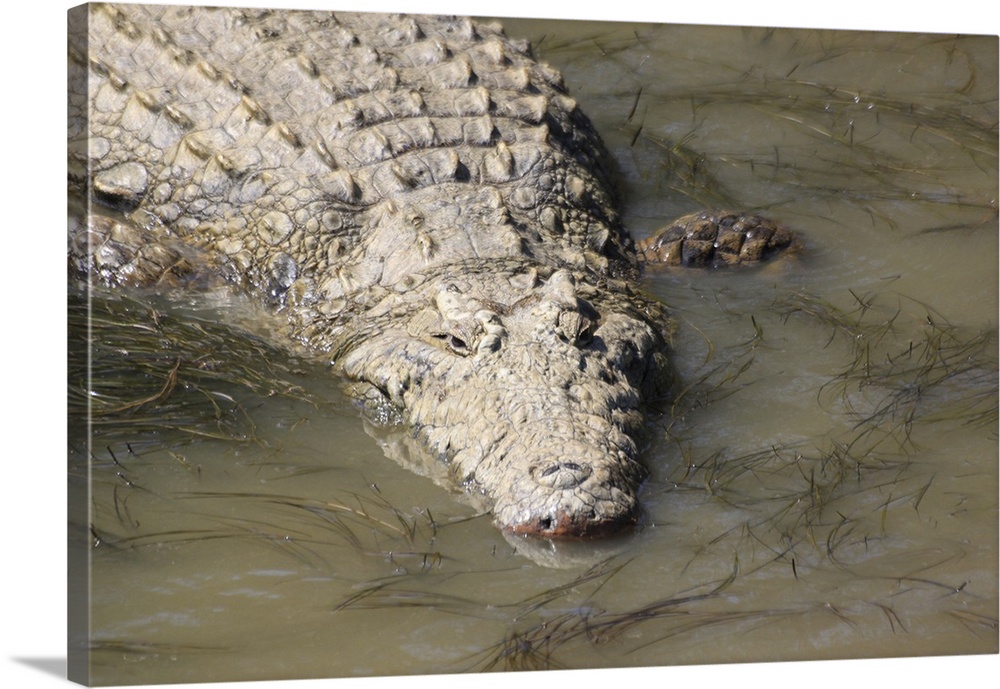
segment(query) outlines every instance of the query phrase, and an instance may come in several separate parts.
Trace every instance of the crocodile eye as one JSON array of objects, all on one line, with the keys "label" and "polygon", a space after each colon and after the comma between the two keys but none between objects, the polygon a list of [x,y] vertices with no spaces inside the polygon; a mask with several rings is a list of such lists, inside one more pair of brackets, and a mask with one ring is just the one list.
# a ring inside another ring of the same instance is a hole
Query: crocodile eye
[{"label": "crocodile eye", "polygon": [[466,342],[457,336],[452,335],[448,337],[448,345],[451,350],[462,355],[468,355],[469,349]]},{"label": "crocodile eye", "polygon": [[461,356],[469,356],[471,353],[471,349],[465,340],[456,335],[448,333],[435,333],[431,336],[444,343],[451,352]]}]

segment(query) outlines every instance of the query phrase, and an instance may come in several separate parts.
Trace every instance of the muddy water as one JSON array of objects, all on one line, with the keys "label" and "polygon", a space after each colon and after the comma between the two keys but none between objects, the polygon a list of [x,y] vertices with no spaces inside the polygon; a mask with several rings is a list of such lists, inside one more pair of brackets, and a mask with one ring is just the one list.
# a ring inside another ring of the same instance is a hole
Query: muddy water
[{"label": "muddy water", "polygon": [[[997,652],[997,43],[995,38],[506,21],[509,34],[532,37],[541,58],[561,67],[575,96],[602,131],[626,185],[626,223],[640,237],[668,218],[706,205],[757,208],[801,230],[806,248],[798,257],[756,271],[652,273],[644,286],[673,307],[681,388],[669,412],[652,423],[642,528],[618,541],[570,546],[507,540],[466,500],[384,457],[394,438],[365,428],[321,364],[286,358],[258,343],[238,343],[211,304],[156,304],[164,314],[150,340],[133,341],[131,363],[114,354],[128,347],[106,332],[94,388],[112,395],[117,381],[146,382],[137,399],[156,399],[95,426],[92,469],[92,679],[99,684],[428,673],[494,669],[606,667],[771,660]],[[111,303],[112,319],[142,321],[142,308]],[[262,380],[246,372],[272,362]]]}]

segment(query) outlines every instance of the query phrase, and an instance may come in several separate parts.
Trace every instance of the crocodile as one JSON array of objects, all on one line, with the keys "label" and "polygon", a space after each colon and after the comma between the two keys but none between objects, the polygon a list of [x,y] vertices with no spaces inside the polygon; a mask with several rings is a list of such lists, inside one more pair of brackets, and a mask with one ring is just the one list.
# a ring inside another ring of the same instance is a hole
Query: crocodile
[{"label": "crocodile", "polygon": [[502,531],[556,538],[602,535],[635,523],[639,514],[638,488],[648,473],[639,459],[646,415],[673,388],[668,310],[635,285],[640,269],[649,262],[705,266],[757,261],[792,243],[790,232],[754,215],[706,212],[685,217],[637,244],[623,227],[611,163],[596,131],[568,91],[558,70],[534,59],[528,42],[508,37],[498,24],[451,17],[101,4],[71,13],[69,64],[80,76],[70,90],[69,185],[108,212],[71,227],[68,252],[71,275],[114,286],[197,283],[199,276],[216,275],[282,317],[275,338],[332,362],[369,420],[402,425],[428,456],[446,463],[452,482],[485,501]]}]

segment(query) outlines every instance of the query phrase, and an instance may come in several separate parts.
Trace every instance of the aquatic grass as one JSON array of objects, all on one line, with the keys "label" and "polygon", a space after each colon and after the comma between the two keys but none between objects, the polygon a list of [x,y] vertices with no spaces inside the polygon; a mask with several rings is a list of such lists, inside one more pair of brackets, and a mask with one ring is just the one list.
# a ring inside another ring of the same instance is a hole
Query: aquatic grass
[{"label": "aquatic grass", "polygon": [[[841,548],[882,536],[885,531],[884,516],[890,511],[909,504],[916,511],[933,482],[933,477],[911,472],[911,459],[905,454],[888,455],[855,445],[850,448],[832,439],[826,447],[813,447],[803,442],[757,450],[737,455],[721,450],[711,454],[705,461],[680,467],[670,480],[674,491],[701,493],[717,503],[737,510],[742,519],[706,542],[692,557],[716,557],[719,544],[730,543],[735,553],[748,549],[747,563],[756,563],[744,573],[749,574],[776,561],[813,562],[817,555],[837,563]],[[872,510],[882,513],[882,519],[876,523],[867,515]],[[771,554],[762,560],[757,551],[762,548]]]},{"label": "aquatic grass", "polygon": [[68,313],[70,337],[68,398],[70,418],[84,419],[100,443],[126,441],[140,446],[142,437],[155,437],[162,444],[164,433],[179,443],[207,439],[255,442],[256,426],[244,400],[275,395],[320,404],[301,384],[302,371],[289,358],[251,335],[188,315],[181,317],[128,296],[94,293],[89,301],[81,294],[70,292]]},{"label": "aquatic grass", "polygon": [[[692,198],[699,206],[748,206],[747,199],[738,199],[722,182],[726,168],[738,169],[742,179],[757,177],[766,182],[768,199],[785,197],[787,201],[769,201],[769,206],[809,198],[852,203],[892,228],[898,226],[889,204],[944,206],[976,212],[967,222],[917,228],[917,232],[996,227],[996,208],[990,187],[995,186],[998,138],[996,103],[988,97],[953,98],[949,93],[898,94],[875,88],[861,89],[792,75],[809,61],[808,55],[798,55],[800,61],[781,75],[766,67],[749,70],[733,66],[731,79],[719,78],[695,88],[658,83],[635,87],[643,100],[642,115],[652,111],[675,112],[677,103],[688,103],[690,124],[686,130],[675,131],[676,114],[665,119],[670,125],[658,126],[634,115],[639,108],[634,102],[624,124],[629,130],[629,149],[641,142],[657,147],[662,167],[670,176],[672,190]],[[725,151],[712,144],[714,108],[741,109],[771,119],[792,138],[802,139],[774,150]],[[910,148],[919,148],[921,159],[940,154],[939,163],[915,166],[911,159],[890,151],[897,140]],[[983,170],[983,186],[972,185],[958,175],[969,168]],[[966,85],[951,86],[956,94],[976,83],[976,65],[970,62]],[[943,157],[960,151],[968,165]]]},{"label": "aquatic grass", "polygon": [[[908,459],[904,456],[885,462],[879,468],[865,467],[863,477],[850,481],[850,471],[822,475],[810,469],[800,471],[803,480],[797,490],[784,475],[778,486],[766,481],[752,484],[743,492],[734,492],[734,486],[723,483],[710,497],[735,507],[745,517],[692,551],[683,572],[700,560],[700,569],[711,566],[727,553],[731,553],[734,561],[731,584],[744,591],[756,575],[776,566],[789,569],[793,579],[808,583],[812,569],[826,569],[825,562],[847,575],[849,581],[876,577],[905,586],[961,593],[964,588],[917,572],[911,567],[894,572],[891,563],[873,567],[868,560],[872,548],[894,548],[891,531],[887,528],[886,517],[907,508],[916,512],[935,478],[911,474]],[[921,562],[920,571],[930,571],[953,561],[960,553],[935,558],[908,551],[909,560]],[[790,452],[786,459],[809,462],[807,456]],[[761,476],[760,472],[745,472],[746,480]],[[763,453],[755,453],[751,460],[757,462]],[[766,575],[769,580],[780,575],[773,572]],[[965,597],[960,605],[967,605],[972,600]],[[827,458],[815,456],[813,463]],[[737,465],[741,458],[732,458]]]},{"label": "aquatic grass", "polygon": [[643,39],[637,29],[630,29],[626,24],[624,30],[611,30],[607,27],[601,27],[588,35],[562,35],[558,31],[550,34],[546,33],[531,39],[532,46],[534,51],[551,55],[558,54],[561,62],[564,66],[575,59],[594,60],[595,50],[604,60],[614,60],[626,55],[633,50],[636,43],[642,43]]},{"label": "aquatic grass", "polygon": [[275,548],[308,567],[337,572],[332,548],[347,547],[360,556],[377,558],[394,563],[419,563],[418,570],[439,567],[446,558],[432,546],[437,526],[427,511],[416,517],[405,515],[377,494],[368,497],[346,491],[342,500],[318,499],[283,494],[212,491],[183,491],[168,495],[165,499],[178,504],[182,501],[205,501],[208,510],[183,509],[184,521],[193,525],[166,530],[142,526],[124,506],[115,487],[112,500],[120,529],[115,529],[103,518],[104,508],[98,509],[91,529],[95,546],[122,550],[152,546],[197,544],[220,539],[239,540]]},{"label": "aquatic grass", "polygon": [[[459,671],[532,670],[580,667],[579,661],[564,662],[560,657],[565,652],[571,659],[581,646],[596,647],[619,642],[625,656],[677,636],[692,634],[708,627],[757,623],[809,611],[809,606],[762,610],[733,609],[722,595],[743,576],[738,559],[734,559],[730,573],[718,580],[694,585],[691,590],[656,599],[624,611],[605,608],[599,601],[602,592],[632,564],[632,558],[611,558],[590,568],[564,583],[518,600],[507,601],[481,600],[448,592],[449,582],[463,573],[425,572],[402,577],[394,576],[366,583],[360,590],[339,602],[332,610],[336,613],[352,610],[365,611],[412,608],[491,621],[506,629],[501,640],[453,664]],[[714,602],[721,608],[704,608]],[[643,632],[635,636],[631,632],[640,628]]]},{"label": "aquatic grass", "polygon": [[[184,644],[149,642],[139,640],[106,638],[92,640],[88,646],[90,651],[98,654],[113,654],[117,657],[139,656],[134,660],[144,659],[150,656],[162,656],[166,658],[171,658],[184,654],[198,654],[229,653],[233,651],[232,647],[201,644]],[[100,655],[94,658],[94,664],[100,664]]]},{"label": "aquatic grass", "polygon": [[[642,73],[645,62],[686,65],[701,58],[672,50],[669,40],[646,46],[644,27],[618,29],[607,35],[543,36],[535,47],[572,69],[575,61],[590,57],[595,46],[605,62],[617,63],[612,93],[584,91],[581,97],[614,104],[618,109],[601,128],[624,155],[639,156],[638,169],[659,165],[662,173],[647,178],[668,181],[656,193],[672,192],[690,199],[693,207],[773,208],[786,204],[795,208],[804,199],[852,205],[886,227],[901,229],[900,208],[920,211],[921,226],[904,228],[914,234],[954,231],[995,231],[997,226],[995,198],[998,137],[996,95],[980,72],[991,66],[980,57],[989,54],[959,37],[922,36],[907,47],[904,55],[892,45],[877,43],[888,59],[937,61],[948,68],[947,80],[918,92],[921,82],[867,85],[866,80],[832,76],[841,72],[812,69],[830,61],[859,66],[874,46],[830,45],[817,34],[803,38],[786,31],[751,29],[739,36],[749,46],[784,40],[787,50],[782,60],[748,67],[743,61],[706,60],[707,70],[693,86],[690,80],[655,79]],[[772,149],[719,150],[715,134],[717,110],[750,112],[751,117],[772,120],[776,128],[787,134],[787,143]],[[762,182],[751,199],[729,187],[733,175]],[[981,182],[970,182],[966,174],[969,169],[983,171]],[[935,225],[938,211],[948,218]]]},{"label": "aquatic grass", "polygon": [[[743,207],[732,193],[726,190],[725,186],[714,172],[710,156],[703,152],[696,150],[692,144],[697,138],[696,129],[692,129],[684,137],[669,140],[655,135],[643,134],[642,138],[659,149],[658,158],[663,169],[663,179],[669,180],[669,188],[687,197],[699,207],[708,208],[722,208]],[[640,137],[642,124],[635,134],[632,141],[633,148]]]},{"label": "aquatic grass", "polygon": [[[311,499],[298,496],[262,493],[208,492],[187,492],[176,494],[176,498],[182,500],[210,499],[223,498],[227,500],[249,500],[257,503],[290,508],[299,514],[328,523],[343,523],[345,519],[360,524],[369,529],[375,529],[384,535],[400,539],[412,545],[421,525],[416,518],[407,516],[376,494],[372,497],[364,497],[356,493],[350,493],[350,500],[339,501]],[[425,525],[432,532],[435,524],[428,517]]]},{"label": "aquatic grass", "polygon": [[[908,633],[903,618],[894,606],[895,599],[905,591],[943,591],[951,595],[964,593],[965,584],[957,586],[912,572],[905,574],[881,574],[877,576],[907,587],[882,599],[797,601],[793,596],[787,605],[763,608],[741,605],[739,592],[729,590],[755,574],[761,567],[744,569],[736,556],[730,576],[720,581],[705,583],[688,592],[680,592],[623,610],[607,609],[591,596],[546,608],[530,618],[511,618],[501,640],[470,657],[460,669],[479,672],[486,671],[537,670],[596,666],[600,663],[580,665],[580,660],[600,647],[615,644],[617,648],[610,657],[627,658],[679,637],[693,638],[710,628],[724,627],[727,634],[752,632],[767,624],[790,621],[802,617],[820,618],[828,616],[854,630],[862,625],[866,607],[876,608],[891,633]],[[996,631],[995,617],[965,611],[966,599],[945,610],[971,627]],[[948,558],[925,562],[921,569],[930,570],[943,564]],[[800,580],[793,558],[790,563],[794,579]],[[781,560],[785,554],[779,553],[772,562]]]},{"label": "aquatic grass", "polygon": [[[894,439],[901,446],[912,445],[911,429],[918,419],[927,423],[951,422],[966,425],[993,425],[998,417],[997,392],[999,388],[996,332],[992,330],[972,330],[953,326],[928,306],[899,295],[872,294],[863,299],[853,294],[858,305],[852,310],[841,309],[820,298],[800,292],[774,303],[784,319],[797,315],[806,315],[830,328],[830,341],[840,336],[853,353],[852,360],[819,391],[820,398],[833,396],[855,420],[855,430]],[[897,302],[889,307],[872,308],[878,302],[884,302],[888,295]],[[901,315],[905,315],[908,326],[901,326]]]},{"label": "aquatic grass", "polygon": [[[890,537],[890,520],[902,509],[919,510],[936,477],[924,469],[914,471],[914,454],[930,423],[953,429],[994,426],[997,419],[997,359],[995,333],[954,327],[928,306],[888,292],[859,293],[848,290],[850,304],[843,308],[801,292],[781,297],[774,303],[781,322],[803,317],[828,329],[825,347],[836,345],[845,352],[846,365],[817,390],[817,400],[848,423],[824,438],[778,444],[739,453],[720,448],[694,458],[686,440],[675,434],[676,417],[666,426],[682,457],[667,479],[671,490],[704,495],[711,501],[734,510],[744,518],[713,537],[691,558],[717,558],[723,545],[751,564],[743,577],[778,562],[791,567],[797,579],[804,568],[822,566],[823,560],[848,569],[869,544]],[[749,355],[767,345],[764,329],[755,322],[753,336],[718,359],[716,346],[674,407],[679,417],[736,391],[734,374],[745,375]]]},{"label": "aquatic grass", "polygon": [[[637,655],[656,645],[681,637],[693,638],[710,628],[724,627],[727,633],[750,633],[764,625],[807,616],[817,618],[828,616],[853,629],[861,626],[866,607],[874,607],[892,633],[907,633],[907,628],[893,601],[905,591],[943,591],[949,594],[964,594],[965,585],[956,586],[910,570],[906,573],[881,573],[873,575],[907,587],[882,599],[799,601],[793,596],[785,606],[758,608],[740,604],[741,589],[729,590],[746,584],[765,565],[781,561],[791,568],[794,579],[808,581],[808,569],[796,572],[796,560],[787,558],[787,552],[778,552],[767,564],[744,568],[736,556],[729,576],[622,610],[604,607],[592,592],[537,610],[535,615],[510,617],[501,640],[469,657],[460,669],[471,671],[537,670],[592,666],[580,664],[580,657],[589,657],[593,649],[613,644],[617,647],[610,657],[623,658]],[[981,625],[986,631],[996,620],[987,615],[968,614],[964,607],[968,601],[956,601],[957,608],[946,609],[971,625]],[[919,570],[930,570],[945,563],[948,558],[925,561]],[[474,608],[474,602],[463,600],[458,604],[464,615]],[[742,537],[752,537],[752,530],[737,527]],[[489,606],[488,610],[498,616],[498,606]],[[859,572],[857,576],[871,578],[873,573]],[[434,600],[429,596],[424,602],[430,605]],[[851,520],[842,518],[841,527]]]},{"label": "aquatic grass", "polygon": [[682,416],[684,412],[721,401],[752,385],[753,381],[738,382],[740,378],[750,370],[753,362],[752,357],[748,356],[735,368],[728,362],[722,363],[711,369],[701,372],[698,377],[685,383],[670,399],[670,412],[667,430],[669,431],[674,421]]},{"label": "aquatic grass", "polygon": [[361,590],[336,604],[331,611],[336,613],[347,610],[391,610],[399,608],[422,608],[470,617],[485,619],[497,619],[499,615],[495,610],[471,598],[435,591],[399,587],[399,576],[389,579],[367,582]]},{"label": "aquatic grass", "polygon": [[[596,45],[604,61],[621,61],[622,80],[613,95],[601,92],[587,95],[594,100],[615,99],[622,111],[603,128],[619,132],[608,139],[626,155],[640,155],[639,168],[658,165],[662,173],[650,177],[664,183],[657,193],[670,192],[689,198],[693,207],[773,208],[786,204],[795,206],[804,199],[851,204],[885,227],[900,229],[900,207],[920,209],[923,226],[908,229],[912,234],[996,229],[995,185],[998,138],[996,103],[979,84],[977,61],[965,57],[965,78],[952,75],[946,90],[920,93],[823,81],[823,76],[810,77],[807,68],[828,60],[853,59],[854,47],[830,52],[827,46],[808,41],[790,43],[787,61],[747,69],[743,64],[712,63],[713,71],[695,86],[682,82],[642,79],[642,63],[630,54],[644,43],[642,28],[564,39],[545,35],[536,47],[570,65],[590,52],[581,46]],[[714,137],[715,110],[742,110],[770,120],[788,135],[789,143],[771,150],[719,150]],[[950,64],[963,52],[959,41],[948,47],[930,35],[922,45]],[[752,199],[742,197],[727,182],[735,171],[742,180],[757,178],[763,183]],[[692,58],[660,45],[653,49],[656,60],[688,63]],[[746,34],[747,43],[774,41],[777,35],[762,29]],[[946,214],[965,213],[966,219],[932,224],[937,209]],[[970,168],[983,171],[983,184],[971,184],[962,174]],[[967,163],[953,158],[958,151]],[[687,120],[687,129],[676,127]]]},{"label": "aquatic grass", "polygon": [[[677,421],[693,410],[719,402],[753,385],[757,379],[746,381],[746,374],[752,369],[757,348],[765,345],[763,328],[752,314],[749,319],[754,332],[744,341],[719,349],[709,336],[690,321],[685,321],[683,326],[696,332],[703,340],[705,351],[704,359],[698,368],[679,382],[678,389],[671,394],[664,431],[669,435]],[[715,292],[712,296],[718,309],[735,319],[740,317],[719,301],[719,294]]]},{"label": "aquatic grass", "polygon": [[[392,507],[375,487],[367,497],[347,491],[341,499],[317,500],[295,495],[216,491],[152,492],[143,485],[148,469],[172,460],[196,485],[202,481],[202,466],[187,460],[183,448],[194,443],[253,444],[266,456],[280,452],[261,438],[253,410],[259,398],[277,396],[326,412],[344,406],[339,395],[328,398],[316,396],[305,387],[309,364],[303,364],[247,333],[188,313],[173,314],[168,303],[160,307],[129,296],[96,292],[88,304],[83,294],[70,294],[69,313],[71,333],[69,406],[71,418],[83,420],[90,432],[91,456],[86,457],[84,438],[70,438],[70,476],[92,481],[91,546],[120,551],[151,546],[196,544],[218,539],[241,540],[277,548],[309,566],[331,568],[330,547],[346,546],[365,556],[439,564],[442,556],[432,548],[413,548],[419,539],[430,544],[437,527],[429,511],[414,517]],[[145,511],[199,499],[211,507],[204,513],[183,508],[184,517],[174,529],[156,528],[154,520],[139,516]],[[330,467],[292,466],[283,460],[279,479],[326,471]]]},{"label": "aquatic grass", "polygon": [[[705,341],[703,361],[693,363],[663,425],[668,440],[677,447],[678,461],[664,474],[662,490],[685,495],[687,504],[697,504],[697,497],[730,515],[729,526],[702,538],[683,567],[684,573],[697,564],[700,572],[728,554],[743,563],[739,576],[743,581],[772,567],[787,568],[798,581],[817,568],[850,572],[874,548],[894,548],[893,524],[918,513],[939,480],[918,454],[924,433],[996,428],[998,413],[998,370],[995,331],[955,326],[928,305],[896,293],[887,279],[883,289],[867,291],[847,289],[836,303],[801,290],[789,293],[776,290],[766,319],[747,318],[745,309],[733,309],[722,296],[726,289],[709,290],[699,298],[734,323],[743,322],[752,329],[743,341],[724,347],[693,325],[691,330]],[[839,364],[817,382],[816,401],[831,418],[831,430],[824,436],[747,448],[698,448],[696,419],[705,419],[702,409],[738,393],[754,382],[755,361],[769,346],[769,329],[779,326],[806,327]]]},{"label": "aquatic grass", "polygon": [[571,654],[580,647],[594,648],[616,643],[622,645],[621,654],[625,657],[677,636],[689,635],[709,627],[762,621],[803,613],[798,609],[742,610],[729,608],[723,609],[701,609],[703,604],[721,600],[721,594],[736,577],[731,577],[705,593],[670,596],[621,612],[610,611],[586,602],[560,612],[550,611],[540,619],[519,629],[514,624],[502,640],[469,658],[465,670],[478,672],[558,669],[569,667],[581,667],[580,662],[569,663],[560,661],[558,653]]},{"label": "aquatic grass", "polygon": [[547,608],[559,600],[579,597],[582,589],[587,589],[592,597],[630,563],[630,559],[619,561],[613,557],[595,564],[565,583],[550,587],[517,600],[504,602],[494,600],[486,601],[440,592],[438,589],[457,577],[482,573],[465,571],[443,573],[439,576],[419,576],[430,573],[426,569],[408,577],[396,575],[358,584],[359,590],[334,606],[334,612],[355,609],[373,610],[394,608],[404,599],[407,607],[424,607],[436,609],[444,605],[449,612],[487,619],[520,619]]},{"label": "aquatic grass", "polygon": [[987,615],[965,610],[949,610],[948,613],[962,624],[973,633],[977,635],[986,634],[991,638],[995,638],[1000,625],[1000,620],[994,615]]}]

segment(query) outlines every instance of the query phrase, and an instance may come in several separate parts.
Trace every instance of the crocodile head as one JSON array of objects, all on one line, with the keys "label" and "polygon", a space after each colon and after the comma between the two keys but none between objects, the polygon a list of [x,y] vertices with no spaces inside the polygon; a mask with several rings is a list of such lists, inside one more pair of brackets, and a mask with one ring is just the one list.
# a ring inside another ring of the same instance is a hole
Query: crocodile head
[{"label": "crocodile head", "polygon": [[429,279],[413,289],[387,297],[368,321],[381,324],[353,340],[337,361],[349,378],[360,382],[398,412],[425,450],[448,462],[454,480],[488,498],[497,524],[509,532],[554,537],[578,537],[607,533],[634,522],[638,514],[637,489],[646,473],[637,459],[637,438],[644,419],[643,403],[667,389],[671,373],[666,354],[666,334],[654,324],[666,322],[657,305],[634,293],[610,293],[577,281],[569,271],[532,268],[515,271],[498,270]]}]

